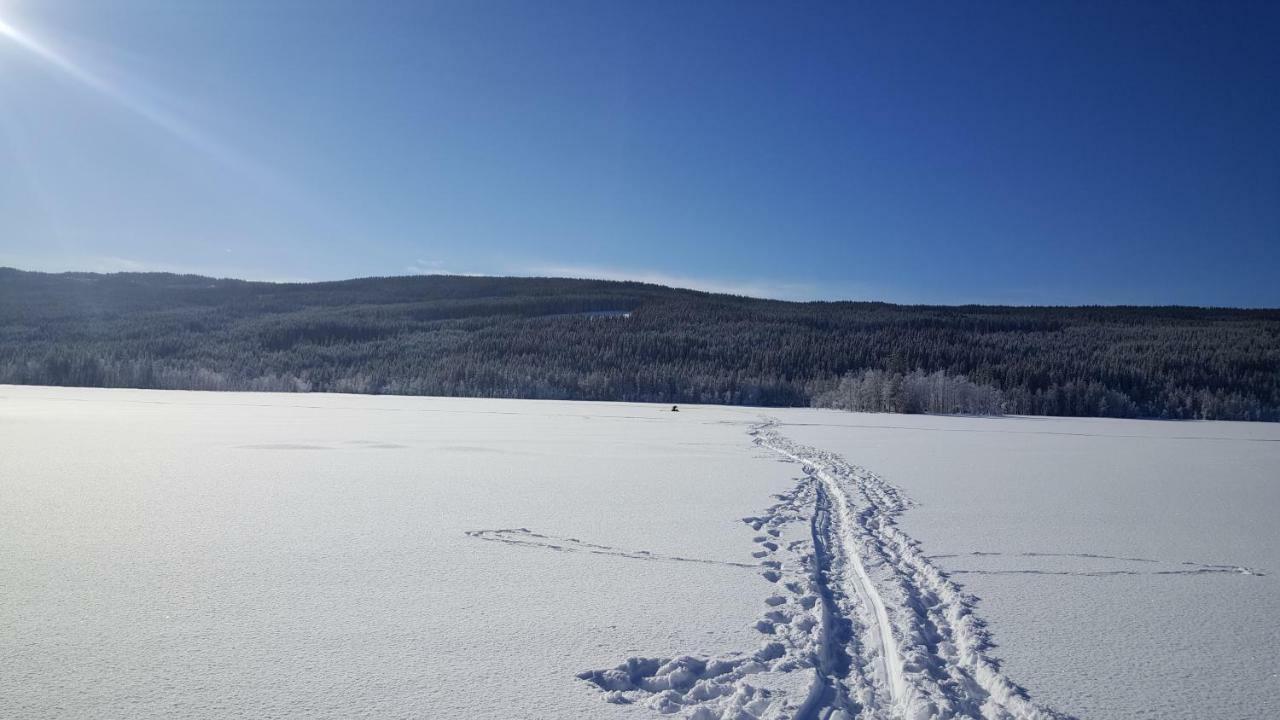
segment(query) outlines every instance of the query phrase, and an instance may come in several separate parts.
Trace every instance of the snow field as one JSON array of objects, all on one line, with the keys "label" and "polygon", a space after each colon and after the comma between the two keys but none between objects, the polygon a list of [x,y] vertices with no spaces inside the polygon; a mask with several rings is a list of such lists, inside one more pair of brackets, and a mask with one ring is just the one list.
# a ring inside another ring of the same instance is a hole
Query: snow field
[{"label": "snow field", "polygon": [[787,719],[896,718],[1256,718],[1280,714],[1280,687],[1270,652],[1280,641],[1278,588],[1280,427],[1248,424],[897,416],[790,410],[596,403],[0,387],[0,706],[14,717],[418,717]]}]

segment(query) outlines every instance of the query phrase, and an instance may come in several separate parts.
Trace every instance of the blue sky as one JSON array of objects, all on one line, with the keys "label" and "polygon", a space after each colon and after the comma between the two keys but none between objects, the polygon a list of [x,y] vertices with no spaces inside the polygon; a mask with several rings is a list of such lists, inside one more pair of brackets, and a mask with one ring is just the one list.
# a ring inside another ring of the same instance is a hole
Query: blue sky
[{"label": "blue sky", "polygon": [[439,2],[0,0],[0,264],[40,270],[164,270],[261,279],[297,280],[439,272],[631,278],[790,299],[869,299],[936,303],[1280,305],[1280,3],[1080,2],[1047,3]]}]

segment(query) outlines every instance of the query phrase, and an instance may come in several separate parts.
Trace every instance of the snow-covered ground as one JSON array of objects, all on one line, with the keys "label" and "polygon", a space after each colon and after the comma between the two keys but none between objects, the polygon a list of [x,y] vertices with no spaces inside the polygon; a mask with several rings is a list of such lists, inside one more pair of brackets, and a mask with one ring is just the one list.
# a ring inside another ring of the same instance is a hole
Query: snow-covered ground
[{"label": "snow-covered ground", "polygon": [[[988,621],[1007,673],[1048,706],[1086,718],[1280,718],[1280,665],[1273,650],[1280,646],[1280,425],[1259,423],[1175,422],[1054,418],[957,418],[850,414],[833,411],[805,411],[780,430],[797,439],[836,452],[894,482],[917,504],[900,517],[900,526],[965,590],[981,598],[977,614]],[[1251,568],[1265,575],[1243,575],[1237,567]]]},{"label": "snow-covered ground", "polygon": [[254,717],[649,718],[668,712],[687,717],[911,717],[1262,718],[1280,715],[1280,682],[1273,649],[1280,646],[1280,426],[1024,418],[979,419],[863,415],[824,411],[564,402],[69,389],[1,386],[0,391],[0,715],[7,717]]}]

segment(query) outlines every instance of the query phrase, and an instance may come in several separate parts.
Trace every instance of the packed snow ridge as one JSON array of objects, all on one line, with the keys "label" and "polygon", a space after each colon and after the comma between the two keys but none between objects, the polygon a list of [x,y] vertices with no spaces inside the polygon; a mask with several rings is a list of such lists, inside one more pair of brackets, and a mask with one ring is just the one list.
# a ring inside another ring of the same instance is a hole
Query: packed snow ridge
[{"label": "packed snow ridge", "polygon": [[788,440],[771,420],[752,428],[755,445],[803,468],[804,478],[761,515],[744,519],[755,531],[763,578],[777,586],[755,628],[765,637],[755,654],[710,658],[691,655],[665,659],[633,657],[615,668],[582,672],[579,677],[599,687],[613,703],[644,703],[661,713],[677,713],[694,720],[820,720],[957,718],[1027,720],[1065,717],[1030,701],[1025,691],[1002,674],[997,663],[985,654],[991,644],[983,623],[973,613],[974,600],[930,563],[915,541],[897,528],[894,519],[909,503],[897,488],[839,456]]}]

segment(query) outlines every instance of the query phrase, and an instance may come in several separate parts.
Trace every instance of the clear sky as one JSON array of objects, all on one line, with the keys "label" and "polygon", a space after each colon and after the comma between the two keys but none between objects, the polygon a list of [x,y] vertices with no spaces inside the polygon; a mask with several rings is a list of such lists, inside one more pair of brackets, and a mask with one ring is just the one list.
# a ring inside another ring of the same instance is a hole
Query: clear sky
[{"label": "clear sky", "polygon": [[773,297],[955,303],[1280,305],[1280,2],[829,2],[379,2],[192,0],[0,0],[0,264],[40,270],[167,270],[259,279],[303,280],[439,272],[632,278]]}]

